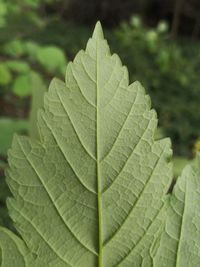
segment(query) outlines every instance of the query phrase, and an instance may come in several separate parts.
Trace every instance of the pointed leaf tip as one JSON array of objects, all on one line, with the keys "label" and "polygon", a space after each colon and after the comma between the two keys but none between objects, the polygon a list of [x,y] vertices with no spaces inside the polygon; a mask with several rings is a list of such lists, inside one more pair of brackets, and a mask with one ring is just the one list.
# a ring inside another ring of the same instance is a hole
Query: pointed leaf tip
[{"label": "pointed leaf tip", "polygon": [[102,27],[100,21],[98,21],[95,26],[92,37],[96,39],[104,39],[104,36]]}]

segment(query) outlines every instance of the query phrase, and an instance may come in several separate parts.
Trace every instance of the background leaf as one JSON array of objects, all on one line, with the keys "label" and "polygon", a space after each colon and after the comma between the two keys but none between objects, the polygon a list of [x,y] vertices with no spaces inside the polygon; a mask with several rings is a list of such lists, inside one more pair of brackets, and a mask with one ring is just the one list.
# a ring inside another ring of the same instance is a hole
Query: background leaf
[{"label": "background leaf", "polygon": [[13,86],[12,91],[17,95],[21,97],[29,96],[31,93],[31,79],[29,74],[25,74],[18,76],[15,80]]},{"label": "background leaf", "polygon": [[6,66],[11,70],[14,72],[19,73],[25,73],[29,71],[30,69],[29,64],[28,66],[27,62],[20,60],[10,60],[6,62]]},{"label": "background leaf", "polygon": [[16,133],[23,133],[27,132],[29,123],[28,122],[27,120],[18,119],[2,118],[0,120],[0,144],[1,142],[0,150],[0,154],[2,154],[6,155],[7,151],[10,147],[12,142],[13,134]]},{"label": "background leaf", "polygon": [[6,85],[10,83],[12,79],[12,75],[9,69],[6,65],[7,64],[0,64],[0,85]]},{"label": "background leaf", "polygon": [[37,54],[36,56],[38,61],[41,65],[45,67],[51,72],[55,71],[62,70],[62,67],[66,65],[66,61],[65,56],[62,50],[57,47],[52,46],[48,46],[46,47],[40,47],[42,48],[38,49]]},{"label": "background leaf", "polygon": [[12,89],[15,94],[20,97],[25,97],[30,96],[35,89],[35,85],[39,79],[41,82],[41,78],[39,74],[33,71],[30,72],[25,74],[23,74],[19,75],[15,80]]},{"label": "background leaf", "polygon": [[179,177],[171,195],[168,200],[168,209],[165,230],[161,237],[159,249],[154,261],[155,267],[167,267],[165,266],[173,267],[177,266],[191,267],[198,266],[200,261],[200,188],[200,156],[199,154],[194,164],[186,166],[183,171],[181,177]]}]

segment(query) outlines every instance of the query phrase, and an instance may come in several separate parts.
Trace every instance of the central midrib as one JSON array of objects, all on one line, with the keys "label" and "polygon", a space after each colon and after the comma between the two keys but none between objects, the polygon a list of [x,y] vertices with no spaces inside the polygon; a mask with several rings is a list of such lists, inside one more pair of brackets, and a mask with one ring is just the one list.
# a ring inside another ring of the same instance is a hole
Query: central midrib
[{"label": "central midrib", "polygon": [[98,133],[99,133],[98,125],[99,117],[98,111],[99,107],[99,94],[98,71],[98,64],[99,60],[98,49],[98,39],[97,37],[96,48],[96,151],[97,177],[97,187],[98,205],[98,247],[99,252],[98,255],[98,266],[101,267],[102,267],[102,222],[101,209],[102,211],[101,204],[101,187],[100,180],[99,161],[99,146],[98,148],[99,143],[98,139],[99,139]]}]

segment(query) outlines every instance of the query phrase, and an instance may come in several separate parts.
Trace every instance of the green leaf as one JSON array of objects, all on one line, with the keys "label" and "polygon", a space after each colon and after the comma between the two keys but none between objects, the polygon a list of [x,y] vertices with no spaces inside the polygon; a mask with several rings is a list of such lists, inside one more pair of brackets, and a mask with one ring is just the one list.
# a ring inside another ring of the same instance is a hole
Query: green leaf
[{"label": "green leaf", "polygon": [[1,118],[0,121],[0,154],[6,155],[7,151],[10,147],[12,142],[12,140],[14,133],[23,133],[27,131],[28,127],[28,122],[29,121],[20,119],[21,120],[17,120],[6,118]]},{"label": "green leaf", "polygon": [[1,2],[0,5],[0,16],[5,16],[7,13],[7,5],[3,2]]},{"label": "green leaf", "polygon": [[51,72],[58,71],[62,71],[63,66],[67,65],[66,64],[66,60],[64,52],[59,48],[54,46],[49,46],[45,47],[42,47],[37,50],[37,52],[36,56],[39,63],[43,66],[49,71]]},{"label": "green leaf", "polygon": [[14,40],[10,42],[5,45],[3,50],[4,50],[5,53],[14,57],[21,56],[23,55],[24,51],[24,45],[22,41],[18,39]]},{"label": "green leaf", "polygon": [[[65,83],[56,79],[52,81],[48,92],[45,96],[44,107],[38,114],[39,141],[24,137],[15,137],[12,147],[9,153],[9,167],[7,171],[7,181],[14,197],[8,200],[9,211],[18,231],[28,248],[29,253],[23,256],[27,267],[38,266],[67,266],[71,267],[78,266],[84,267],[141,266],[149,267],[153,266],[152,242],[157,241],[164,224],[166,212],[165,197],[172,180],[172,167],[168,160],[171,156],[170,141],[166,139],[155,141],[154,138],[157,126],[157,119],[155,111],[150,108],[150,100],[143,88],[138,82],[129,85],[127,69],[123,67],[118,56],[111,54],[99,23],[97,23],[93,36],[88,42],[86,50],[78,53],[73,63],[68,64]],[[5,250],[10,241],[3,237],[0,247]],[[2,265],[7,265],[3,256]],[[158,250],[156,245],[153,250]]]},{"label": "green leaf", "polygon": [[28,74],[23,74],[21,75],[20,75],[16,78],[14,83],[13,86],[12,90],[14,94],[15,93],[17,96],[24,97],[29,96],[31,93],[30,79],[30,75]]},{"label": "green leaf", "polygon": [[10,60],[6,62],[6,66],[11,70],[17,73],[28,73],[26,72],[30,71],[30,67],[27,62],[19,60]]},{"label": "green leaf", "polygon": [[174,188],[172,194],[168,200],[168,206],[167,217],[164,231],[159,242],[159,248],[156,256],[154,262],[155,267],[192,267],[199,266],[200,260],[200,187],[200,155],[198,155],[194,165],[190,164],[185,167]]},{"label": "green leaf", "polygon": [[17,77],[13,85],[12,91],[18,96],[21,97],[26,97],[30,95],[32,95],[31,94],[35,88],[34,89],[35,84],[35,80],[42,79],[40,75],[37,73],[33,71],[31,71],[25,74],[22,74]]},{"label": "green leaf", "polygon": [[11,82],[12,78],[12,75],[9,69],[6,65],[7,64],[0,64],[0,85],[4,85],[3,86],[7,85]]},{"label": "green leaf", "polygon": [[25,260],[25,256],[28,252],[27,247],[26,249],[25,245],[22,240],[21,240],[14,234],[10,231],[4,228],[0,227],[0,257],[1,267],[20,267],[25,267],[26,265]]},{"label": "green leaf", "polygon": [[29,41],[25,43],[24,46],[25,53],[34,58],[35,58],[37,53],[40,48],[40,46],[36,43],[32,41]]}]

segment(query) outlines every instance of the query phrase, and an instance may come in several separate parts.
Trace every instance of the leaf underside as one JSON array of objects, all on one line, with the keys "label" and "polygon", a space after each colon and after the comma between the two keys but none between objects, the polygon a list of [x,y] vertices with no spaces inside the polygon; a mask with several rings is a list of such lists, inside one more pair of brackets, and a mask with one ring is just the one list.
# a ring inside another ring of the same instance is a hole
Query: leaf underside
[{"label": "leaf underside", "polygon": [[[182,178],[176,186],[170,201],[165,197],[172,180],[172,167],[169,161],[171,154],[170,141],[167,139],[155,141],[154,137],[157,125],[157,119],[155,111],[150,108],[150,100],[143,88],[137,81],[129,86],[128,73],[117,55],[111,55],[108,45],[104,38],[100,23],[97,24],[92,37],[88,42],[85,50],[78,53],[73,62],[68,64],[65,78],[65,83],[57,79],[52,81],[44,99],[44,107],[39,113],[38,117],[39,141],[16,136],[9,154],[9,167],[7,171],[7,181],[13,195],[8,201],[9,213],[14,222],[21,239],[4,229],[0,230],[0,258],[2,267],[13,266],[13,256],[18,266],[83,267],[145,266],[181,266],[181,258],[179,265],[169,259],[166,265],[165,246],[173,250],[173,258],[177,251],[184,253],[181,246],[177,249],[177,241],[180,236],[176,236],[183,213],[173,215],[178,222],[174,225],[170,218],[165,227],[165,215],[173,211],[173,205],[179,202],[181,212],[184,205],[184,200],[178,196],[179,186],[184,193],[187,187]],[[172,228],[175,239],[171,241],[165,234],[165,229]],[[5,250],[8,245],[13,249]],[[197,266],[188,264],[183,266]],[[160,259],[163,265],[159,264]]]},{"label": "leaf underside", "polygon": [[166,267],[167,266],[172,267],[176,266],[195,267],[200,265],[200,195],[200,155],[198,155],[193,166],[189,165],[185,167],[174,188],[172,194],[168,200],[167,205],[168,206],[167,215],[164,232],[161,236],[158,252],[154,260],[154,266]]}]

